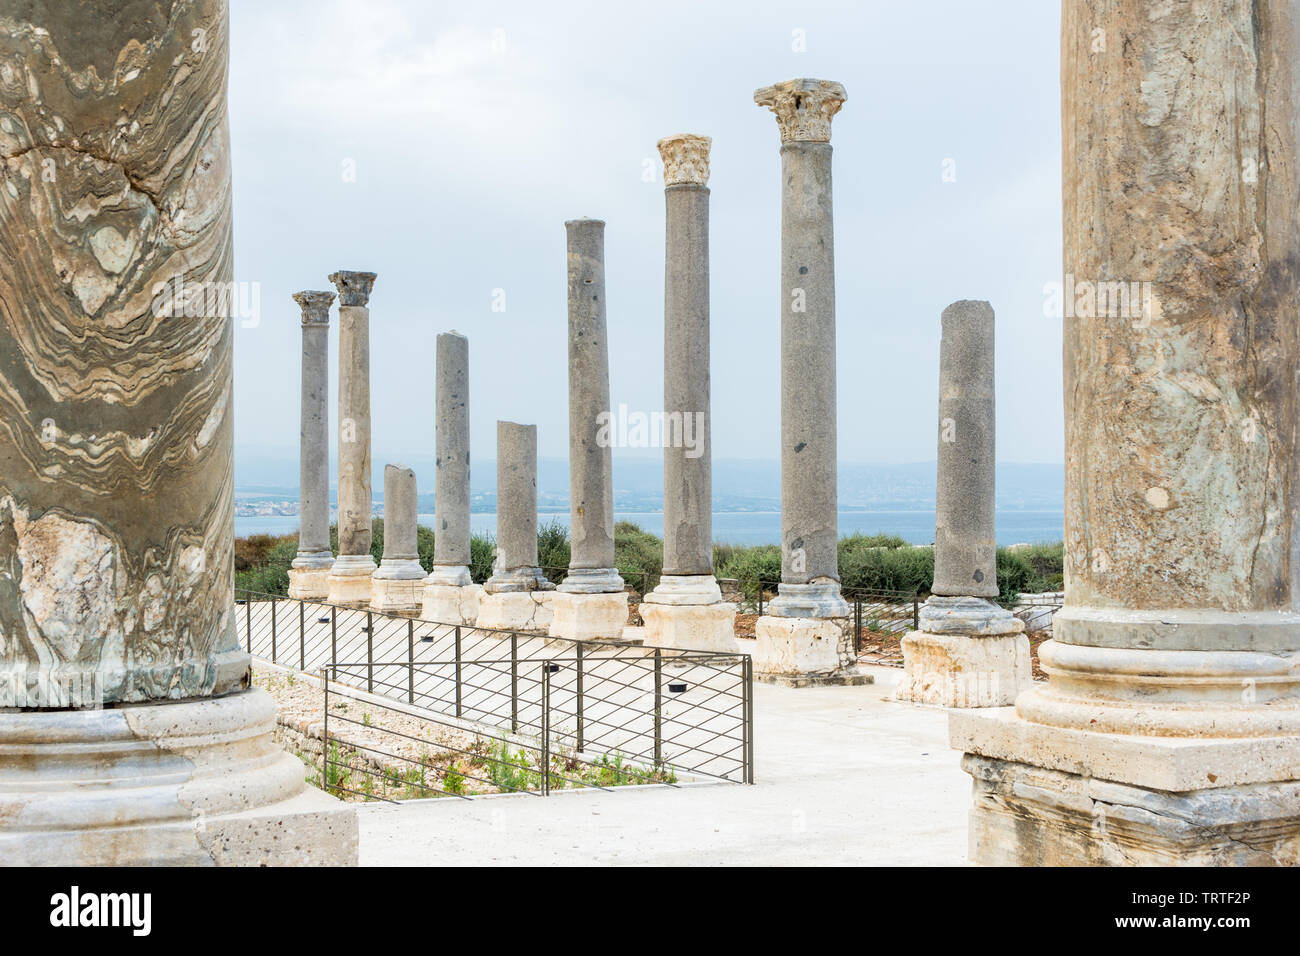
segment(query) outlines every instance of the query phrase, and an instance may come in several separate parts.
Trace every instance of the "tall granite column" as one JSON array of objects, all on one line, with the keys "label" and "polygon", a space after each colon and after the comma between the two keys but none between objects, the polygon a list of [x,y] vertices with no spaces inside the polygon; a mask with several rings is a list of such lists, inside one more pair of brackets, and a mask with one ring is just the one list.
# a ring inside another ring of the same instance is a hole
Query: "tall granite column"
[{"label": "tall granite column", "polygon": [[471,580],[469,372],[468,338],[454,330],[437,335],[436,376],[436,466],[434,566],[426,580],[422,616],[426,620],[449,624],[472,624],[476,621],[482,588]]},{"label": "tall granite column", "polygon": [[232,225],[226,89],[229,25],[224,0],[194,0],[151,15],[125,0],[82,5],[32,0],[7,6],[0,18],[0,468],[0,814],[0,859],[12,866],[355,862],[356,816],[317,791],[306,792],[301,764],[271,742],[275,704],[262,690],[249,690],[249,661],[232,594]]},{"label": "tall granite column", "polygon": [[338,554],[329,577],[328,603],[363,608],[371,603],[371,576],[377,568],[372,554],[372,516],[369,319],[368,301],[377,275],[369,272],[339,271],[328,277],[338,290],[340,306],[339,363],[339,424],[337,492],[338,506]]},{"label": "tall granite column", "polygon": [[[1066,445],[1065,605],[1039,658],[1049,680],[1019,695],[1014,709],[954,712],[950,733],[975,781],[970,847],[977,862],[1039,864],[1294,864],[1300,852],[1300,616],[1297,612],[1297,365],[1300,361],[1300,171],[1297,153],[1297,7],[1293,2],[1148,4],[1137,0],[1066,0],[1062,20],[1064,269],[1080,297],[1066,308],[1064,354]],[[1095,48],[1096,31],[1125,40]],[[1089,295],[1106,287],[1106,304]]]},{"label": "tall granite column", "polygon": [[734,605],[724,602],[713,572],[709,315],[709,136],[681,134],[660,139],[658,147],[664,163],[666,218],[664,331],[664,571],[656,588],[645,596],[641,609],[647,644],[705,650],[735,650]]},{"label": "tall granite column", "polygon": [[843,85],[830,81],[800,78],[755,91],[754,102],[775,112],[780,132],[782,176],[781,313],[782,577],[776,597],[756,626],[755,670],[762,675],[793,682],[863,680],[856,672],[849,607],[840,594],[838,565],[835,343],[835,298],[831,172],[831,121],[847,98]]},{"label": "tall granite column", "polygon": [[567,236],[571,557],[568,573],[553,603],[555,612],[549,633],[553,636],[581,639],[619,640],[627,620],[627,597],[623,580],[614,566],[611,418],[604,261],[604,221],[580,219],[565,222]]},{"label": "tall granite column", "polygon": [[989,599],[997,597],[995,521],[995,428],[994,313],[988,302],[963,300],[946,307],[941,318],[936,522],[932,594],[920,612],[920,630],[903,638],[905,672],[896,694],[897,698],[952,707],[1005,706],[1031,681],[1029,647],[1022,622]]},{"label": "tall granite column", "polygon": [[414,617],[421,612],[424,571],[418,560],[417,485],[414,471],[402,465],[389,464],[385,466],[383,547],[381,563],[372,576],[372,596],[370,606],[372,610]]},{"label": "tall granite column", "polygon": [[334,292],[304,291],[292,296],[301,308],[302,339],[300,431],[299,548],[289,573],[289,597],[308,600],[324,600],[329,594],[328,576],[333,563],[329,532],[329,460],[328,371],[329,311],[335,297]]},{"label": "tall granite column", "polygon": [[552,618],[551,602],[554,596],[554,587],[538,566],[537,426],[497,421],[497,550],[493,574],[485,584],[477,623],[479,627],[545,632]]}]

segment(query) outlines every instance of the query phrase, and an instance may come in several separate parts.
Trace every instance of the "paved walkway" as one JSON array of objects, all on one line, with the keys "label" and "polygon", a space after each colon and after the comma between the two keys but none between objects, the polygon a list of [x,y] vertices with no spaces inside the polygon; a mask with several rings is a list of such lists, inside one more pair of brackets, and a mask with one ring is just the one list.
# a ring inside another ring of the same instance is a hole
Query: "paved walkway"
[{"label": "paved walkway", "polygon": [[872,667],[878,683],[864,687],[790,689],[755,683],[755,784],[626,789],[614,792],[568,791],[546,798],[514,794],[468,801],[437,799],[395,805],[359,804],[361,865],[805,864],[960,865],[965,862],[970,783],[947,744],[947,716],[942,710],[892,702],[887,699],[900,670]]}]

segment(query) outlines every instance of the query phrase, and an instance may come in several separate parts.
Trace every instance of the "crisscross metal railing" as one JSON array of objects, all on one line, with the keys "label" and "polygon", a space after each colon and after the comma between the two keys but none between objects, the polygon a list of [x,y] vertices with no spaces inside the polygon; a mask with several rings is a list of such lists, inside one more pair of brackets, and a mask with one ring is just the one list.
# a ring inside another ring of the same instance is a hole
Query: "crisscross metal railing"
[{"label": "crisscross metal railing", "polygon": [[[919,612],[923,599],[914,592],[856,588],[843,588],[841,594],[849,605],[854,627],[855,650],[860,652],[864,634],[900,634],[919,629]],[[721,584],[734,586],[739,592],[737,607],[740,613],[763,615],[766,606],[778,592],[779,581],[754,579],[725,579]]]},{"label": "crisscross metal railing", "polygon": [[738,782],[753,782],[752,669],[748,655],[656,648],[611,641],[575,641],[541,634],[444,624],[366,610],[241,591],[236,594],[242,636],[250,655],[301,671],[328,670],[329,682],[488,732],[511,735],[533,759],[534,777],[559,753],[573,769],[629,765],[651,771]]}]

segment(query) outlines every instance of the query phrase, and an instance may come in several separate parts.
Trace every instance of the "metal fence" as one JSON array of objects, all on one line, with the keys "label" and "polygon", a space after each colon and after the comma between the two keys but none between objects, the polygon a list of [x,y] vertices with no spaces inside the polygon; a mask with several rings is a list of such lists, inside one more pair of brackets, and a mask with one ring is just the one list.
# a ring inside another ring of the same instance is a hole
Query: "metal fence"
[{"label": "metal fence", "polygon": [[753,781],[752,673],[750,657],[595,641],[575,641],[538,634],[441,624],[365,610],[241,591],[236,596],[243,642],[250,655],[308,673],[327,669],[337,683],[429,713],[512,734],[541,749],[541,767],[557,752],[579,761],[605,758],[694,776],[748,783]]},{"label": "metal fence", "polygon": [[[914,592],[845,588],[840,592],[850,607],[854,626],[855,651],[860,651],[864,634],[900,634],[919,629],[919,611],[923,600]],[[739,589],[740,598],[736,603],[739,612],[762,615],[766,606],[777,593],[779,581],[727,579],[719,583]]]}]

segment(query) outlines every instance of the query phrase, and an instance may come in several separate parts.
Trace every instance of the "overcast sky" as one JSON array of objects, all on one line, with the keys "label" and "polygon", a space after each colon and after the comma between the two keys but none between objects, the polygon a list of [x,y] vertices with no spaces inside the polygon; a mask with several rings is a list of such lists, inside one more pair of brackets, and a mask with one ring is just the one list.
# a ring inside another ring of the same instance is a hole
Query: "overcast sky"
[{"label": "overcast sky", "polygon": [[[470,338],[472,442],[478,460],[493,459],[497,418],[537,423],[541,456],[567,455],[565,219],[605,218],[612,400],[645,411],[662,408],[663,193],[656,140],[679,131],[711,135],[713,455],[771,459],[779,456],[779,136],[774,116],[751,101],[754,88],[801,76],[841,81],[849,98],[833,123],[838,329],[839,454],[842,461],[903,462],[935,459],[939,312],[956,298],[989,299],[997,312],[998,459],[1009,462],[1062,461],[1061,322],[1044,314],[1044,285],[1060,278],[1059,5],[1045,0],[866,0],[862,2],[434,3],[411,0],[233,0],[230,85],[237,279],[261,284],[261,323],[236,330],[236,443],[297,451],[300,327],[293,291],[330,288],[326,276],[337,268],[378,272],[371,308],[373,434],[376,456],[432,454],[435,333],[455,328]],[[336,384],[337,312],[331,337],[331,392]],[[496,289],[504,290],[505,312],[492,311]]]}]

